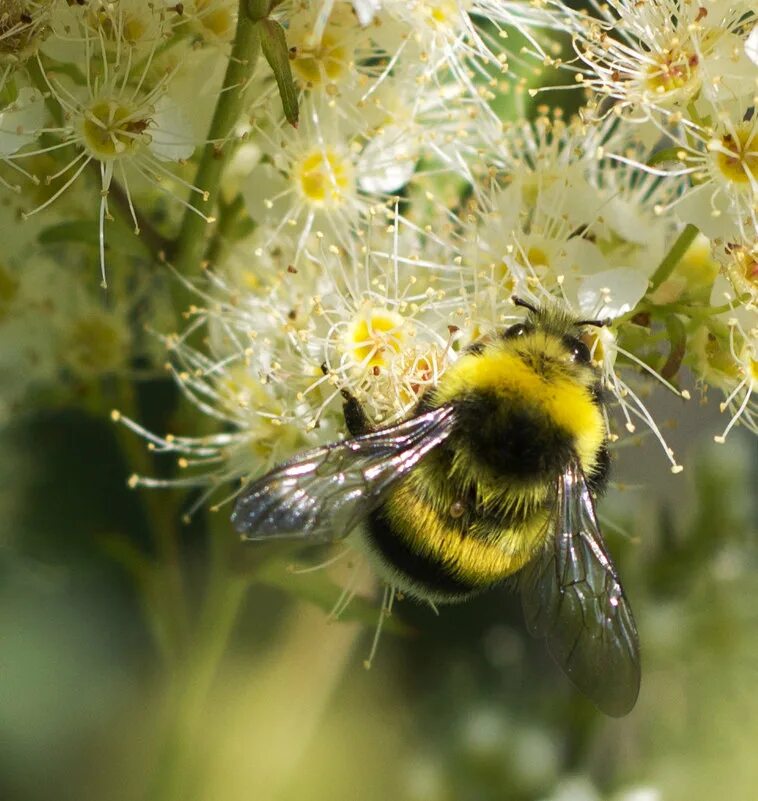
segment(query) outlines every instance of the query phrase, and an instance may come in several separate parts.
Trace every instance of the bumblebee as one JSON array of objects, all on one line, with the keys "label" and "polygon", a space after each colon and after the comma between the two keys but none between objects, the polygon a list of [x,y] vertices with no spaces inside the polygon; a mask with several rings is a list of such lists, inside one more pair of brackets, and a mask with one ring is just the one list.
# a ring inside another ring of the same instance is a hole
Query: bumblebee
[{"label": "bumblebee", "polygon": [[465,349],[402,422],[373,430],[356,399],[345,392],[344,414],[350,438],[306,451],[245,487],[238,500],[231,520],[244,539],[296,538],[313,543],[338,541],[356,529],[388,585],[433,603],[463,600],[512,576],[518,587],[529,633],[545,640],[550,653],[576,687],[609,716],[628,714],[636,702],[640,681],[638,637],[631,610],[599,528],[594,502],[608,482],[609,459],[601,380],[581,335],[583,325],[602,325],[602,321],[578,321],[558,306],[535,307],[514,297],[516,304],[527,309],[525,320]]}]

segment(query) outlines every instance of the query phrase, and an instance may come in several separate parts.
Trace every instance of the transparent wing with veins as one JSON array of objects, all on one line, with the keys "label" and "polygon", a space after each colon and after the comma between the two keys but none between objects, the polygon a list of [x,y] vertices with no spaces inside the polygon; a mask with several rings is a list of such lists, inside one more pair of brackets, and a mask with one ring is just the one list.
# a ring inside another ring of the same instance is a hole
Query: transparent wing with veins
[{"label": "transparent wing with veins", "polygon": [[235,527],[246,539],[298,538],[316,542],[329,542],[343,538],[363,519],[381,504],[391,488],[429,452],[446,440],[453,428],[455,418],[453,407],[446,405],[391,426],[339,442],[308,450],[248,485],[238,499],[231,519]]},{"label": "transparent wing with veins", "polygon": [[619,577],[606,547],[598,525],[593,500],[579,464],[574,461],[558,481],[556,505],[551,522],[552,536],[544,551],[521,572],[520,586],[527,627],[533,636],[545,639],[550,653],[572,682],[606,714],[619,717],[630,711],[637,699],[640,683],[640,663],[638,637],[634,620]]}]

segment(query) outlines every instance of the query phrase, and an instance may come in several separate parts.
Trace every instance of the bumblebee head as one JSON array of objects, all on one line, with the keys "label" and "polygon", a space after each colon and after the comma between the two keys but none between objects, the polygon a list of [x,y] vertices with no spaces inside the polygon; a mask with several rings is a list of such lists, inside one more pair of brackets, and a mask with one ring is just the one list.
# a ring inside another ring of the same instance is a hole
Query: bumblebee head
[{"label": "bumblebee head", "polygon": [[594,375],[590,350],[581,337],[581,329],[585,326],[603,326],[608,324],[608,320],[578,320],[569,314],[563,306],[554,304],[537,307],[517,297],[512,297],[515,304],[528,310],[525,320],[506,328],[500,335],[501,340],[528,365],[541,374],[563,373],[585,378],[587,383]]}]

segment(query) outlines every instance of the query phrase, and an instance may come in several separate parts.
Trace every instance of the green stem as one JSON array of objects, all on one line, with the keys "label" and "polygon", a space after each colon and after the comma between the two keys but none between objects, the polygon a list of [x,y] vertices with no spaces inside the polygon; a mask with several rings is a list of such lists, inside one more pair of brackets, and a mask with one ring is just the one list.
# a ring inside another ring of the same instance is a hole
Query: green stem
[{"label": "green stem", "polygon": [[238,543],[232,536],[225,518],[221,518],[225,524],[224,530],[213,531],[209,524],[211,566],[207,590],[191,647],[185,664],[175,684],[175,693],[170,711],[171,716],[165,749],[158,763],[156,776],[148,797],[157,801],[184,801],[195,796],[194,788],[201,779],[196,766],[198,762],[197,746],[207,698],[251,580],[230,569],[230,551]]},{"label": "green stem", "polygon": [[[189,628],[186,599],[183,583],[179,549],[178,522],[179,516],[174,493],[167,491],[160,493],[150,490],[143,490],[140,495],[160,570],[151,588],[156,600],[152,605],[160,626],[159,645],[169,665],[177,665],[186,650]],[[117,425],[117,434],[121,448],[132,471],[139,475],[154,475],[155,467],[143,441],[121,425]],[[117,393],[119,412],[133,419],[139,419],[135,389],[130,379],[121,377],[118,382]]]},{"label": "green stem", "polygon": [[699,233],[699,229],[695,226],[688,223],[659,265],[652,276],[650,290],[654,290],[664,282],[670,275]]},{"label": "green stem", "polygon": [[206,252],[205,259],[211,266],[218,261],[219,257],[223,254],[228,239],[232,238],[238,223],[240,215],[244,209],[245,205],[242,195],[238,194],[228,204],[219,199],[219,205],[218,224]]},{"label": "green stem", "polygon": [[[614,324],[620,326],[629,322],[638,314],[647,312],[654,316],[673,314],[680,314],[694,321],[707,324],[713,318],[731,311],[737,306],[747,303],[751,297],[746,293],[736,297],[733,302],[715,306],[685,304],[681,303],[655,304],[643,301],[632,311],[614,320]],[[652,334],[649,341],[655,340]]]},{"label": "green stem", "polygon": [[[113,179],[108,190],[109,196],[120,209],[125,219],[131,222],[133,213],[139,232],[134,232],[143,242],[149,254],[155,259],[164,254],[171,244],[169,240],[162,236],[152,223],[140,210],[136,205],[130,205],[128,196],[117,180]],[[99,181],[99,165],[93,164]],[[152,266],[156,263],[152,259],[147,263]]]},{"label": "green stem", "polygon": [[[216,206],[221,176],[232,151],[231,133],[243,107],[244,91],[256,62],[260,50],[259,29],[247,16],[244,0],[240,0],[235,38],[225,75],[208,134],[208,141],[203,151],[194,182],[205,194],[206,202],[205,207],[211,214]],[[173,264],[182,275],[190,275],[200,268],[206,240],[207,221],[191,209],[186,209],[180,230],[174,244],[175,248],[172,257]]]}]

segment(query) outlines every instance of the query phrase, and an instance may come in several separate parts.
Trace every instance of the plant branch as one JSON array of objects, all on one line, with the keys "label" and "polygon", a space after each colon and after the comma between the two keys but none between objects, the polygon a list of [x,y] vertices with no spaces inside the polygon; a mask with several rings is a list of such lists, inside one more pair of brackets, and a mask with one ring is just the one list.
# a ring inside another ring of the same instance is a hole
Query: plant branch
[{"label": "plant branch", "polygon": [[664,282],[669,277],[699,233],[699,229],[692,224],[688,224],[681,233],[659,265],[651,278],[650,290],[654,290]]},{"label": "plant branch", "polygon": [[[153,256],[157,256],[162,253],[166,253],[172,244],[170,240],[163,236],[139,210],[136,206],[131,205],[125,191],[116,180],[112,179],[108,190],[109,196],[128,220],[136,219],[138,231],[134,234],[139,237]],[[96,169],[100,169],[95,165]]]},{"label": "plant branch", "polygon": [[[145,515],[161,571],[154,574],[157,578],[152,589],[155,600],[153,606],[160,619],[159,644],[168,662],[176,665],[185,653],[189,630],[188,612],[182,576],[177,527],[179,515],[174,493],[165,492],[160,494],[149,490],[140,493]],[[144,443],[122,425],[118,425],[116,429],[119,443],[131,470],[138,475],[153,475],[154,465]],[[118,379],[117,392],[119,411],[111,413],[115,420],[118,414],[125,414],[133,419],[139,416],[134,385],[129,379]]]},{"label": "plant branch", "polygon": [[[247,17],[244,0],[239,3],[237,26],[232,50],[208,134],[208,141],[203,151],[194,182],[205,193],[207,210],[212,213],[216,206],[221,176],[232,151],[231,133],[243,107],[244,91],[255,65],[260,49],[259,27]],[[171,257],[173,264],[182,275],[190,275],[200,268],[206,240],[207,221],[191,209],[186,209]]]},{"label": "plant branch", "polygon": [[[248,577],[230,570],[231,553],[240,543],[231,533],[227,521],[208,511],[206,517],[210,539],[210,568],[207,587],[187,659],[173,686],[175,691],[165,746],[148,797],[160,801],[183,801],[188,798],[197,779],[197,748],[208,696],[251,581]],[[224,525],[211,526],[211,520],[224,520]]]}]

